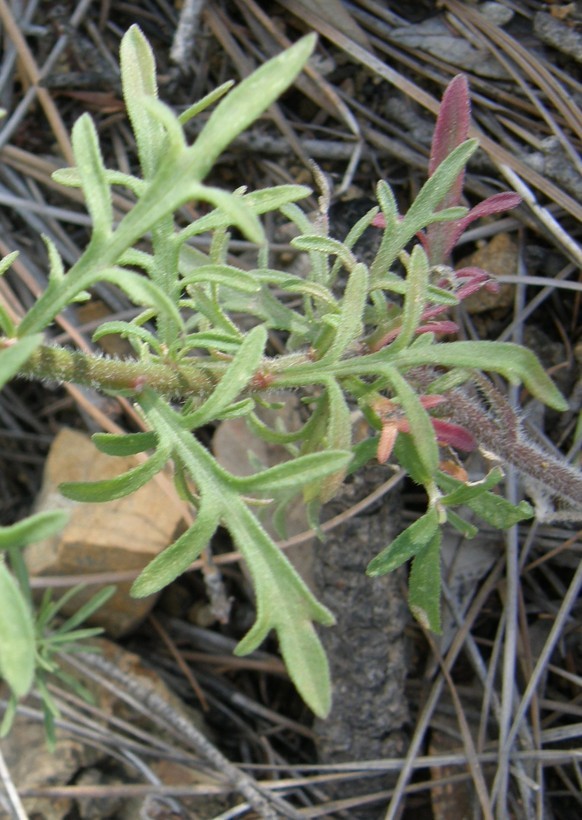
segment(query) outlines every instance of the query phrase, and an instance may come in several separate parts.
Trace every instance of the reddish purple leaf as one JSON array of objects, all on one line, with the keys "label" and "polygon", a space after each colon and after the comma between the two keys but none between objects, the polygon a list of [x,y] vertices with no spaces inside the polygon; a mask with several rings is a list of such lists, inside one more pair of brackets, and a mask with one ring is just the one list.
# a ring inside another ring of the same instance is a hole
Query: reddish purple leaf
[{"label": "reddish purple leaf", "polygon": [[457,449],[469,452],[475,450],[477,445],[475,440],[469,431],[457,424],[439,419],[430,419],[437,435],[437,439],[439,443],[449,445]]},{"label": "reddish purple leaf", "polygon": [[[429,166],[429,177],[433,174],[438,166],[448,157],[450,153],[468,139],[470,120],[470,99],[467,78],[463,75],[457,75],[449,84],[443,96],[437,119],[431,147]],[[458,222],[445,222],[428,225],[425,249],[431,264],[440,264],[446,261],[460,234],[456,230]],[[449,191],[440,204],[439,210],[460,205],[464,180],[464,170],[458,176]]]},{"label": "reddish purple leaf", "polygon": [[429,332],[441,335],[446,334],[448,335],[455,334],[459,331],[459,327],[457,323],[449,320],[444,320],[437,322],[431,322],[427,324],[421,325],[417,328],[416,332],[418,335]]},{"label": "reddish purple leaf", "polygon": [[[459,145],[467,140],[469,132],[470,116],[470,98],[467,78],[463,75],[457,75],[449,84],[444,93],[439,110],[432,142],[429,166],[429,175],[430,177],[445,158]],[[461,179],[461,186],[457,191],[456,196],[446,207],[459,203],[462,184]]]},{"label": "reddish purple leaf", "polygon": [[447,259],[460,237],[471,223],[482,217],[498,214],[516,207],[521,203],[521,198],[518,194],[511,192],[504,192],[492,196],[472,208],[467,215],[457,221],[448,223],[441,223],[429,226],[429,237],[432,238],[431,229],[446,228],[447,238],[444,247],[444,259]]}]

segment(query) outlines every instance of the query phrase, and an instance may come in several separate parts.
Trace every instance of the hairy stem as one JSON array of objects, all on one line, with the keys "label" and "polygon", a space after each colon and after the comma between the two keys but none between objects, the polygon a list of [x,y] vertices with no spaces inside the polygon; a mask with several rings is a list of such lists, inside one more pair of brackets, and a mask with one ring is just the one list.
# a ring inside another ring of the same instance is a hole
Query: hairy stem
[{"label": "hairy stem", "polygon": [[481,447],[490,452],[502,461],[513,466],[530,482],[541,490],[547,496],[555,496],[578,510],[582,510],[582,474],[568,463],[529,440],[525,433],[517,415],[500,394],[490,395],[490,390],[486,391],[492,402],[493,414],[488,412],[476,399],[470,396],[463,388],[453,391],[451,401],[444,407],[447,417],[463,426],[473,434]]},{"label": "hairy stem", "polygon": [[224,363],[182,363],[154,361],[119,360],[59,347],[43,345],[37,349],[20,369],[20,375],[48,381],[69,382],[105,391],[110,390],[118,391],[139,392],[149,386],[159,394],[168,397],[208,396],[220,378]]}]

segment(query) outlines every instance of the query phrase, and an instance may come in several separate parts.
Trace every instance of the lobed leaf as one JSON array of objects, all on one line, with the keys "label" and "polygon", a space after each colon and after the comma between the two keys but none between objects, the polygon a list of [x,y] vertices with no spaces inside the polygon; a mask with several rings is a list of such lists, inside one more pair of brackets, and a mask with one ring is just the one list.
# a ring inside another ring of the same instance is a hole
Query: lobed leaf
[{"label": "lobed leaf", "polygon": [[113,218],[113,212],[110,189],[106,177],[106,172],[100,150],[96,129],[91,117],[87,114],[83,114],[74,125],[72,131],[72,144],[85,200],[92,222],[92,239],[102,244],[112,232]]}]

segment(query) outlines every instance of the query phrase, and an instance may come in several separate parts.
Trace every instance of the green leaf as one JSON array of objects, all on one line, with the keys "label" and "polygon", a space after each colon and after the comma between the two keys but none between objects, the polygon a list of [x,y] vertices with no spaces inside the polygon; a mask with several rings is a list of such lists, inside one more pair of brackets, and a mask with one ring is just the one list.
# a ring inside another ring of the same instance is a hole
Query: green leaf
[{"label": "green leaf", "polygon": [[231,89],[234,84],[234,80],[228,80],[206,95],[196,103],[188,107],[179,117],[180,124],[184,125],[200,113],[205,110],[216,102],[221,98]]},{"label": "green leaf", "polygon": [[440,554],[441,540],[441,531],[437,530],[427,545],[416,556],[413,561],[409,577],[409,590],[408,601],[409,607],[414,616],[423,627],[437,634],[441,634],[441,562]]},{"label": "green leaf", "polygon": [[158,440],[155,432],[137,432],[139,433],[121,434],[97,433],[92,436],[92,440],[100,452],[112,456],[132,456],[150,449],[154,449],[157,445]]},{"label": "green leaf", "polygon": [[466,521],[450,509],[447,509],[447,522],[452,526],[466,538],[471,539],[475,537],[478,532],[478,528],[472,524]]},{"label": "green leaf", "polygon": [[27,336],[17,341],[10,340],[10,346],[7,347],[0,351],[0,388],[2,388],[19,370],[26,362],[43,341],[42,334],[34,334],[36,335]]},{"label": "green leaf", "polygon": [[145,343],[149,348],[159,355],[163,356],[163,348],[157,338],[153,333],[142,327],[132,323],[121,321],[110,321],[102,324],[94,333],[92,337],[93,341],[97,341],[105,336],[114,334],[133,341],[137,341]]},{"label": "green leaf", "polygon": [[153,307],[157,313],[162,314],[178,328],[183,329],[183,320],[173,300],[158,286],[140,274],[117,267],[99,271],[91,276],[91,281],[84,286],[89,287],[96,281],[109,281],[127,294],[133,303]]},{"label": "green leaf", "polygon": [[196,178],[200,179],[204,178],[216,160],[233,139],[259,118],[262,113],[290,86],[307,61],[315,46],[316,40],[315,35],[308,35],[280,54],[267,62],[246,78],[222,100],[214,111],[189,152],[189,164]]},{"label": "green leaf", "polygon": [[151,178],[157,170],[165,140],[164,130],[160,122],[142,105],[145,97],[157,98],[157,88],[155,62],[152,50],[147,40],[137,25],[132,25],[122,39],[120,49],[120,63],[123,94],[127,110],[135,137],[141,166],[145,180]]},{"label": "green leaf", "polygon": [[303,699],[316,715],[324,717],[328,714],[331,701],[331,688],[328,667],[324,651],[312,625],[313,620],[329,626],[335,621],[332,614],[315,599],[299,576],[246,507],[240,507],[227,523],[239,549],[243,552],[255,584],[257,603],[257,616],[256,623],[235,649],[235,654],[242,655],[254,651],[272,628],[277,631],[283,658],[294,683]]},{"label": "green leaf", "polygon": [[439,461],[439,452],[435,434],[429,415],[423,407],[416,393],[403,376],[394,368],[386,366],[385,373],[401,403],[404,413],[410,425],[410,431],[423,472],[423,484],[429,483],[437,469]]},{"label": "green leaf", "polygon": [[64,278],[65,273],[62,259],[53,241],[47,236],[43,234],[42,237],[46,247],[49,260],[49,281],[61,282]]},{"label": "green leaf", "polygon": [[193,429],[213,420],[229,406],[232,402],[236,400],[248,384],[260,364],[267,338],[267,334],[264,326],[257,326],[248,333],[236,355],[213,392],[203,404],[192,413],[183,416],[183,424],[189,428]]},{"label": "green leaf", "polygon": [[177,155],[186,149],[187,145],[184,133],[178,118],[168,106],[155,97],[147,96],[142,97],[142,104],[146,111],[153,119],[158,121],[165,131],[165,151],[173,152]]},{"label": "green leaf", "polygon": [[63,528],[67,522],[68,516],[67,512],[54,510],[38,513],[12,525],[0,528],[0,550],[24,546],[44,539],[53,535]]},{"label": "green leaf", "polygon": [[13,263],[19,256],[19,251],[13,251],[1,259],[0,264],[0,277],[4,275],[9,269]]},{"label": "green leaf", "polygon": [[68,498],[80,502],[101,502],[114,500],[129,495],[144,485],[155,475],[162,470],[169,456],[169,449],[160,445],[158,450],[145,462],[114,478],[91,482],[67,482],[59,485],[60,492]]},{"label": "green leaf", "polygon": [[347,284],[341,306],[340,314],[337,318],[337,327],[333,341],[331,345],[319,362],[320,366],[337,361],[353,342],[361,336],[363,329],[363,315],[367,297],[368,287],[368,269],[363,263],[357,263],[351,272]]},{"label": "green leaf", "polygon": [[87,114],[83,114],[74,125],[72,131],[72,145],[80,177],[86,204],[92,221],[92,239],[102,244],[112,232],[113,214],[110,189],[107,181],[96,130],[91,117]]},{"label": "green leaf", "polygon": [[[352,443],[352,429],[351,414],[342,390],[335,379],[330,379],[327,384],[326,391],[328,417],[326,434],[327,442],[327,447],[350,452]],[[335,496],[343,482],[349,467],[349,462],[339,467],[334,473],[323,480],[319,489],[318,498],[321,503],[325,503]]]},{"label": "green leaf", "polygon": [[[525,500],[516,505],[512,504],[500,495],[488,491],[477,495],[462,502],[472,510],[478,516],[497,529],[505,529],[521,521],[533,517],[535,511]],[[463,483],[444,473],[438,473],[436,477],[438,485],[449,493],[460,492],[466,489]]]},{"label": "green leaf", "polygon": [[231,481],[232,486],[243,493],[254,492],[278,493],[290,490],[299,491],[301,487],[308,483],[321,480],[330,474],[345,469],[351,458],[351,453],[337,450],[326,450],[326,451],[304,455],[275,466],[250,476],[236,477]]},{"label": "green leaf", "polygon": [[328,237],[316,235],[302,235],[291,240],[291,245],[303,251],[322,253],[326,256],[336,255],[341,261],[348,271],[352,271],[358,261],[351,252],[342,242]]},{"label": "green leaf", "polygon": [[431,507],[427,512],[407,528],[387,547],[371,560],[366,571],[367,575],[374,577],[386,574],[392,571],[422,551],[433,538],[439,529],[439,521],[437,508]]},{"label": "green leaf", "polygon": [[131,596],[138,598],[142,598],[157,592],[169,584],[182,574],[209,544],[211,539],[219,524],[220,514],[220,506],[214,506],[209,502],[203,502],[197,513],[194,523],[169,547],[149,563],[132,585],[131,590]]},{"label": "green leaf", "polygon": [[[87,601],[78,608],[72,616],[59,625],[55,635],[49,636],[48,640],[52,642],[56,638],[62,641],[66,633],[69,641],[76,640],[71,633],[79,625],[88,619],[112,597],[116,591],[116,587],[112,585],[108,585],[99,590]],[[91,634],[98,634],[103,631],[101,628],[90,628]],[[80,591],[83,587],[81,584],[76,591]],[[76,638],[79,639],[78,633]]]},{"label": "green leaf", "polygon": [[[499,483],[503,477],[503,471],[499,468],[493,468],[485,478],[478,482],[473,482],[467,483],[459,482],[459,486],[454,489],[441,498],[441,504],[449,506],[455,506],[465,504],[486,492]],[[437,484],[441,485],[440,474],[437,477]]]},{"label": "green leaf", "polygon": [[183,278],[183,285],[198,284],[212,284],[221,285],[245,293],[252,293],[260,290],[260,282],[256,281],[251,273],[248,273],[241,269],[230,265],[211,264],[207,264],[197,268],[193,273],[186,274]]},{"label": "green leaf", "polygon": [[0,675],[8,684],[16,698],[23,698],[32,687],[35,669],[35,640],[34,623],[31,611],[18,584],[5,565],[4,561],[0,561],[0,638]]},{"label": "green leaf", "polygon": [[406,276],[407,287],[401,321],[401,331],[389,348],[391,354],[408,346],[414,338],[417,329],[420,324],[427,300],[427,295],[429,268],[429,263],[425,253],[420,245],[416,245],[406,263],[407,277]]},{"label": "green leaf", "polygon": [[[465,167],[470,157],[474,154],[478,147],[478,140],[470,139],[457,146],[440,164],[419,191],[401,224],[401,233],[407,237],[406,241],[427,225],[431,220],[437,208],[455,182],[459,174]],[[443,210],[438,215],[441,219]]]},{"label": "green leaf", "polygon": [[526,386],[533,396],[553,408],[563,412],[568,409],[568,403],[553,383],[536,357],[531,351],[516,344],[484,340],[476,341],[439,343],[427,348],[412,348],[399,352],[395,358],[399,366],[433,365],[438,366],[467,368],[500,373],[514,385],[522,383]]},{"label": "green leaf", "polygon": [[[242,201],[257,215],[277,210],[288,204],[304,198],[310,195],[311,191],[308,187],[299,185],[280,185],[261,190],[251,192],[242,196]],[[193,236],[218,229],[229,227],[230,223],[228,217],[223,211],[215,210],[196,220],[182,230],[179,234],[180,240],[185,240]],[[187,245],[183,250],[190,252],[195,250]]]}]

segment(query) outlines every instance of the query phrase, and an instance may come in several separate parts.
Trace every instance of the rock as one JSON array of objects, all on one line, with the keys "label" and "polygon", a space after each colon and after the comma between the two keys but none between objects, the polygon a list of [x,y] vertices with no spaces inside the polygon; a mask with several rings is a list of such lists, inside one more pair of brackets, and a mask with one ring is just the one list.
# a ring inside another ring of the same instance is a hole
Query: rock
[{"label": "rock", "polygon": [[[320,637],[329,658],[333,685],[333,702],[330,716],[313,722],[319,763],[332,764],[402,756],[407,746],[406,726],[409,716],[405,687],[408,651],[405,630],[410,618],[403,595],[404,569],[374,579],[366,576],[366,568],[370,560],[396,536],[400,528],[400,494],[393,492],[329,532],[324,543],[316,542],[314,550],[314,574],[317,598],[336,615],[337,625],[320,631]],[[335,499],[326,506],[326,518],[341,514],[368,495],[390,476],[389,470],[379,465],[371,465],[350,478]],[[335,800],[392,788],[396,777],[391,773],[381,773],[377,777],[326,785],[326,793]],[[348,815],[356,820],[370,820],[379,816],[378,807],[351,807]]]},{"label": "rock", "polygon": [[[80,503],[64,498],[57,489],[62,481],[91,481],[115,477],[140,463],[136,457],[110,457],[99,452],[88,436],[70,429],[63,429],[54,440],[47,460],[42,488],[37,501],[36,510],[66,509],[70,514],[69,522],[61,534],[28,547],[24,555],[32,576],[75,575],[141,569],[171,542],[182,519],[179,503],[171,503],[154,479],[131,495],[114,501],[101,503]],[[130,582],[118,584],[116,593],[91,619],[92,624],[102,626],[114,637],[128,633],[138,625],[148,613],[156,600],[156,596],[135,600],[129,596]],[[92,584],[75,596],[63,609],[64,615],[71,615],[99,588]]]},{"label": "rock", "polygon": [[[509,234],[499,233],[476,250],[473,254],[460,260],[456,266],[458,269],[469,266],[475,266],[483,269],[493,275],[515,275],[517,271],[518,255],[518,249],[516,244]],[[511,284],[501,284],[497,292],[490,292],[483,288],[465,300],[463,304],[469,313],[476,314],[500,308],[509,308],[513,303],[515,286]]]},{"label": "rock", "polygon": [[[62,736],[58,730],[54,752],[50,751],[46,742],[42,723],[18,717],[8,736],[2,739],[2,753],[11,776],[18,791],[49,786],[64,785],[70,782],[78,770],[95,764],[102,753],[69,737]],[[71,815],[74,804],[73,799],[61,797],[49,798],[24,798],[22,802],[28,817],[46,820],[60,820]]]}]

